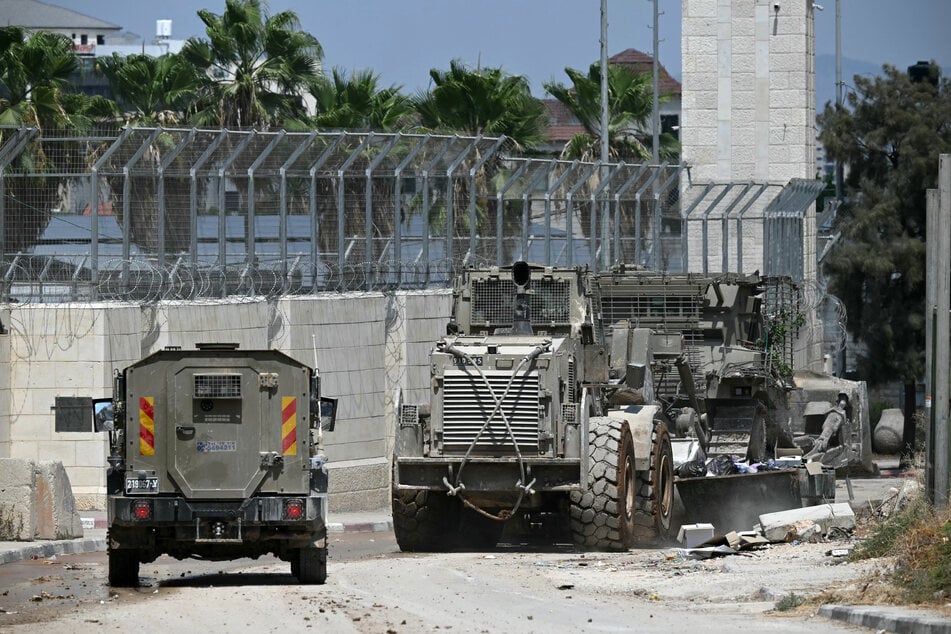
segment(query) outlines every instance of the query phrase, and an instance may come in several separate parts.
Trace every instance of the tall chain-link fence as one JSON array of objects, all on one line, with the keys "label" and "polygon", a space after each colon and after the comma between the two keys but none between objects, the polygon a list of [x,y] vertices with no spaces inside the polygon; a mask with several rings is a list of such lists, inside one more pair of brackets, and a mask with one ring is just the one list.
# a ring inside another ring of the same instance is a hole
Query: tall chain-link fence
[{"label": "tall chain-link fence", "polygon": [[[767,203],[781,198],[782,185],[748,185],[744,191],[757,193],[758,205],[713,193],[721,189],[740,191],[733,185],[684,186],[685,165],[603,164],[516,156],[508,139],[436,135],[326,132],[271,132],[127,127],[110,133],[83,136],[30,128],[0,128],[0,301],[68,301],[80,299],[127,299],[137,301],[237,296],[275,296],[331,290],[347,291],[446,286],[460,268],[470,264],[507,264],[517,259],[558,266],[586,265],[598,271],[620,262],[666,271],[700,270],[696,258],[703,253],[703,271],[716,236],[707,232],[708,221],[720,217],[720,247],[741,254],[722,263],[750,270],[777,259],[762,252],[789,253],[789,243],[801,238],[801,210],[777,209],[800,225],[767,223]],[[743,236],[759,246],[754,258],[744,259]],[[690,235],[702,223],[703,234]]]}]

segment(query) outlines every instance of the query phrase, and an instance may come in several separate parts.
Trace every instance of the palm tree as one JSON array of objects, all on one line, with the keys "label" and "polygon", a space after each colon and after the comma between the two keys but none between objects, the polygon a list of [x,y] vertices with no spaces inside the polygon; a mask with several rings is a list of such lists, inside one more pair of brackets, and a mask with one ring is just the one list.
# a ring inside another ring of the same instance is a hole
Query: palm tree
[{"label": "palm tree", "polygon": [[135,110],[131,117],[139,124],[152,125],[159,123],[172,125],[183,122],[186,118],[184,113],[193,107],[195,94],[201,85],[201,80],[194,66],[178,54],[168,54],[157,57],[142,54],[125,56],[114,53],[109,57],[98,58],[97,63],[99,68],[107,78],[111,89],[118,102]]},{"label": "palm tree", "polygon": [[[608,68],[608,97],[609,115],[608,132],[609,150],[614,160],[636,161],[650,160],[652,154],[647,139],[649,135],[649,124],[653,109],[653,97],[650,74],[635,73],[623,66],[610,64]],[[601,94],[600,90],[601,76],[600,63],[591,64],[587,75],[571,67],[564,70],[573,84],[569,87],[555,81],[545,82],[544,87],[556,99],[565,105],[585,128],[585,132],[574,136],[565,146],[563,154],[566,158],[592,160],[598,157],[601,137]],[[660,156],[662,160],[675,160],[679,153],[679,145],[674,137],[667,132],[660,136]],[[662,102],[668,99],[666,95],[661,97]]]},{"label": "palm tree", "polygon": [[[35,128],[46,141],[32,143],[7,166],[7,171],[26,175],[5,181],[4,212],[4,243],[0,248],[5,253],[13,253],[31,247],[46,224],[51,209],[61,206],[63,193],[59,179],[34,175],[69,172],[76,163],[89,155],[89,148],[78,142],[54,139],[57,132],[69,128],[80,131],[102,121],[113,121],[116,111],[113,103],[103,98],[69,93],[68,87],[79,66],[70,39],[62,35],[42,31],[29,34],[19,27],[0,27],[0,124]],[[4,133],[0,129],[0,142]]]},{"label": "palm tree", "polygon": [[[608,101],[609,117],[607,134],[610,156],[613,161],[644,162],[651,160],[649,124],[653,110],[652,77],[647,73],[634,73],[627,67],[610,64],[608,68]],[[596,63],[591,65],[587,74],[572,68],[564,69],[572,84],[571,88],[553,81],[544,84],[545,89],[572,112],[586,131],[576,135],[569,140],[561,154],[566,158],[592,161],[600,156],[601,132],[601,66]],[[636,206],[622,202],[620,206],[620,235],[633,236],[639,241],[652,234],[652,215],[646,210],[641,210],[640,235],[636,235]],[[664,161],[676,161],[679,156],[679,144],[671,134],[660,134],[659,158]],[[585,207],[582,212],[580,226],[585,232],[590,225],[590,209]],[[632,253],[618,254],[619,261],[633,258]],[[626,242],[621,248],[630,248],[630,243]]]},{"label": "palm tree", "polygon": [[313,87],[312,92],[316,100],[317,114],[311,121],[319,128],[359,131],[393,131],[402,128],[414,111],[412,101],[400,92],[400,87],[378,88],[379,76],[368,70],[354,72],[348,77],[344,71],[334,67],[331,79],[319,79]]},{"label": "palm tree", "polygon": [[[505,135],[515,148],[530,151],[546,139],[548,116],[542,102],[531,95],[529,83],[524,77],[510,74],[499,68],[478,68],[474,70],[457,60],[453,60],[448,71],[433,69],[429,72],[434,87],[417,95],[414,100],[421,126],[438,131],[494,137]],[[498,210],[495,196],[489,196],[478,207],[476,232],[487,238],[495,235],[497,214],[503,212],[504,233],[508,234],[517,223],[516,212],[508,213],[504,209]],[[445,223],[447,212],[439,191],[434,191],[432,199],[438,201],[431,209],[428,225],[439,232]],[[476,183],[477,190],[487,192],[499,174],[500,165],[490,161],[481,170]],[[455,213],[453,233],[461,241],[456,253],[465,253],[463,242],[470,234],[469,213]],[[453,183],[453,200],[469,201],[470,180],[456,178]],[[479,255],[490,257],[494,240],[482,240]]]},{"label": "palm tree", "polygon": [[208,39],[190,38],[183,47],[182,56],[208,77],[201,97],[196,122],[234,128],[266,128],[272,125],[281,125],[286,119],[302,119],[304,115],[303,97],[308,86],[320,76],[321,46],[315,37],[301,30],[297,14],[287,10],[269,17],[261,0],[227,0],[223,15],[200,9],[197,14],[205,24]]},{"label": "palm tree", "polygon": [[524,77],[509,74],[501,68],[470,69],[458,60],[453,60],[448,71],[432,69],[429,74],[435,87],[417,95],[414,101],[422,125],[431,129],[473,135],[506,136],[521,148],[531,149],[544,140],[547,127],[547,116],[543,103],[531,95],[529,83]]},{"label": "palm tree", "polygon": [[72,43],[66,36],[42,31],[34,33],[27,37],[25,31],[17,26],[0,28],[0,105],[0,124],[15,125],[27,125],[41,128],[48,127],[63,127],[67,122],[67,113],[60,100],[70,77],[78,68],[78,61],[72,49]]}]

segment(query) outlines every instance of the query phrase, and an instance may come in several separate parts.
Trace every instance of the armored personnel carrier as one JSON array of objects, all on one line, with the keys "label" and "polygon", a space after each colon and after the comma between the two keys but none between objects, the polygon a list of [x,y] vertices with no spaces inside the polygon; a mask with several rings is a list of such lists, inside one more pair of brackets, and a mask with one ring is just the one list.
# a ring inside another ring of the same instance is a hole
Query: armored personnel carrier
[{"label": "armored personnel carrier", "polygon": [[452,316],[445,337],[437,342],[430,355],[431,386],[428,403],[397,403],[396,442],[393,463],[393,518],[397,542],[403,551],[441,550],[455,546],[493,546],[507,521],[531,515],[564,517],[578,546],[595,549],[627,549],[639,541],[665,536],[669,532],[673,481],[670,441],[663,412],[651,396],[649,331],[631,331],[623,346],[618,338],[610,350],[604,343],[599,307],[588,270],[580,268],[552,268],[517,262],[510,267],[469,268],[455,280]]},{"label": "armored personnel carrier", "polygon": [[107,479],[109,583],[114,586],[136,586],[140,564],[150,562],[163,554],[179,558],[226,560],[272,554],[290,563],[291,571],[302,584],[325,583],[327,554],[326,526],[327,472],[320,445],[322,430],[332,430],[336,414],[336,400],[321,397],[317,371],[276,350],[238,350],[237,344],[199,344],[193,351],[169,347],[145,358],[115,375],[113,397],[95,403],[95,427],[110,434],[109,470]]}]

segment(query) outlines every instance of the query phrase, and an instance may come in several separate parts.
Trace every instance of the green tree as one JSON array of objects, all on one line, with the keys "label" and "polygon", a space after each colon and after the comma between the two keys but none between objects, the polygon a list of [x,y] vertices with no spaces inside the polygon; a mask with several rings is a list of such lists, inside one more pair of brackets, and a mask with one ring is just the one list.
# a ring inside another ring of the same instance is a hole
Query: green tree
[{"label": "green tree", "polygon": [[71,76],[78,70],[78,61],[72,49],[72,42],[63,35],[40,31],[27,36],[24,30],[18,27],[0,27],[0,124],[11,125],[25,125],[42,128],[65,126],[68,121],[68,114],[62,104],[62,98]]},{"label": "green tree", "polygon": [[158,123],[166,125],[180,124],[186,120],[186,112],[192,108],[196,94],[201,85],[201,78],[193,65],[189,63],[180,54],[168,54],[157,57],[141,54],[122,56],[114,52],[112,56],[99,58],[96,63],[107,79],[116,100],[124,106],[134,110],[133,118],[138,124],[151,125]]},{"label": "green tree", "polygon": [[206,26],[207,39],[190,38],[180,54],[205,75],[205,86],[200,96],[196,122],[234,128],[266,128],[273,125],[281,125],[287,120],[304,119],[305,110],[302,98],[308,88],[320,75],[321,46],[314,36],[300,30],[300,23],[294,11],[284,11],[271,16],[266,14],[264,4],[259,0],[227,0],[223,15],[200,9],[197,13]]},{"label": "green tree", "polygon": [[[501,68],[469,68],[462,61],[452,60],[448,70],[430,69],[432,88],[416,95],[414,102],[422,127],[437,131],[493,137],[504,136],[517,148],[530,152],[547,138],[547,113],[541,101],[531,95],[530,86],[526,78],[508,73]],[[470,234],[469,213],[458,213],[461,201],[469,200],[469,179],[455,179],[453,183],[453,198],[456,203],[454,230],[457,237],[462,238]],[[483,236],[495,236],[497,203],[493,196],[478,203],[477,232]],[[439,191],[434,191],[430,198],[435,201],[428,220],[432,229],[441,230],[446,221],[446,204]],[[489,161],[477,177],[476,191],[486,191],[499,174],[499,165]],[[513,236],[517,226],[518,212],[505,208],[503,212],[504,235]],[[484,240],[480,247],[488,248]]]},{"label": "green tree", "polygon": [[[637,161],[648,160],[652,157],[650,123],[653,110],[653,97],[651,77],[648,73],[637,74],[623,65],[608,65],[608,105],[609,109],[608,140],[610,154],[613,160]],[[574,136],[565,146],[563,154],[566,158],[593,160],[600,156],[601,123],[601,72],[599,62],[591,65],[587,74],[572,68],[564,69],[571,82],[571,86],[552,81],[544,84],[545,89],[574,115],[586,131]],[[680,148],[675,138],[667,132],[660,135],[660,159],[665,160],[678,160]],[[662,94],[660,101],[665,101],[669,98]]]},{"label": "green tree", "polygon": [[844,301],[848,314],[848,330],[865,343],[867,352],[859,357],[859,369],[863,377],[873,382],[903,380],[907,395],[914,399],[916,378],[922,376],[924,362],[926,189],[936,187],[939,154],[951,152],[951,87],[948,80],[940,77],[938,67],[932,63],[930,77],[913,83],[907,74],[885,65],[883,75],[873,78],[855,76],[855,91],[849,94],[842,108],[828,104],[818,119],[821,128],[820,139],[830,159],[840,161],[848,168],[846,200],[837,220],[842,239],[826,260],[825,270],[830,277],[830,290]]},{"label": "green tree", "polygon": [[[114,103],[102,98],[69,92],[71,81],[78,71],[79,64],[71,41],[66,36],[42,31],[29,34],[19,27],[2,27],[0,31],[0,125],[32,127],[44,141],[36,140],[16,156],[5,169],[23,176],[5,180],[4,205],[4,244],[0,245],[4,253],[14,253],[32,246],[45,226],[51,210],[62,203],[58,180],[41,175],[66,172],[95,152],[87,144],[55,138],[69,128],[68,136],[77,131],[82,132],[103,121],[113,122],[116,111]],[[0,144],[5,132],[0,129]]]},{"label": "green tree", "polygon": [[334,68],[331,79],[319,79],[311,90],[316,100],[317,115],[311,120],[318,128],[360,131],[394,131],[404,126],[414,111],[412,101],[395,86],[380,88],[378,75],[368,70],[354,72],[348,77],[344,71]]},{"label": "green tree", "polygon": [[531,149],[544,140],[547,129],[547,116],[543,103],[531,95],[529,83],[524,77],[509,74],[501,68],[471,69],[458,60],[453,60],[448,71],[430,69],[430,76],[434,87],[417,95],[414,102],[422,127],[471,135],[505,136],[524,149]]}]

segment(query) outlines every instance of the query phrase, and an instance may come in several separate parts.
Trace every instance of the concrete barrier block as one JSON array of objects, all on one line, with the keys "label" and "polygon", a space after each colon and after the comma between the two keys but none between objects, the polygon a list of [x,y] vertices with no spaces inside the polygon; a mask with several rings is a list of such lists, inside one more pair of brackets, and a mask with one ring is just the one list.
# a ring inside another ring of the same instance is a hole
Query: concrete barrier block
[{"label": "concrete barrier block", "polygon": [[44,461],[36,464],[36,513],[37,521],[35,535],[35,539],[71,539],[83,537],[83,532],[81,521],[72,492],[70,481],[62,462],[56,461]]},{"label": "concrete barrier block", "polygon": [[899,454],[903,445],[904,419],[902,411],[896,408],[883,410],[881,417],[875,428],[872,439],[875,451],[881,454]]},{"label": "concrete barrier block", "polygon": [[771,542],[779,542],[786,541],[787,535],[794,533],[798,536],[799,522],[806,520],[813,522],[821,528],[823,534],[827,534],[833,529],[851,530],[855,528],[855,514],[848,503],[835,503],[799,508],[760,515],[759,520],[763,535]]},{"label": "concrete barrier block", "polygon": [[35,464],[32,460],[9,459],[0,459],[0,541],[29,541],[33,539],[36,523],[36,508],[34,503],[35,481]]}]

